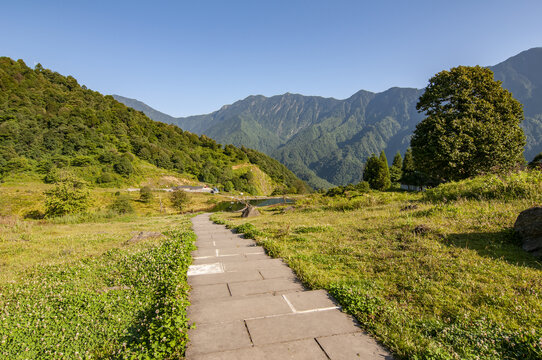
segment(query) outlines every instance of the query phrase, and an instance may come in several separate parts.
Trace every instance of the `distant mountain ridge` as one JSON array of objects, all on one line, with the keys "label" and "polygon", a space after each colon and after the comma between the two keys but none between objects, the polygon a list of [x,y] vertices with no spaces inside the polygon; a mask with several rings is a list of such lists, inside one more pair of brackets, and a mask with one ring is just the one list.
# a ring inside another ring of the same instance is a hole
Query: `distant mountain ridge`
[{"label": "distant mountain ridge", "polygon": [[[390,160],[397,151],[405,152],[415,127],[424,117],[416,111],[416,104],[424,89],[395,87],[380,93],[374,93],[362,90],[344,100],[286,93],[282,95],[267,97],[259,95],[247,97],[210,114],[178,118],[173,118],[161,113],[155,115],[142,107],[135,107],[156,120],[175,124],[186,130],[211,137],[222,143],[230,143],[238,146],[242,145],[260,150],[272,156],[284,164],[301,178],[316,187],[327,187],[338,184],[355,183],[361,179],[364,163],[371,154],[384,150]],[[524,104],[525,120],[522,125],[528,138],[524,157],[531,159],[542,150],[542,48],[532,48],[490,68],[495,72],[495,79],[503,81],[503,86],[512,92],[515,98]]]}]

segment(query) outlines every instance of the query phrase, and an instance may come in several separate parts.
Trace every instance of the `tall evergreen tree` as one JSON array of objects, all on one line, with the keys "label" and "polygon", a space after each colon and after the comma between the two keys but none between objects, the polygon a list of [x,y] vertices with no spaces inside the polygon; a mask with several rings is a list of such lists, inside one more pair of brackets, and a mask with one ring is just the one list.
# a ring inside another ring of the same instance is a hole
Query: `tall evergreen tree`
[{"label": "tall evergreen tree", "polygon": [[401,181],[402,173],[403,160],[401,155],[399,151],[398,151],[394,157],[392,165],[390,169],[390,179],[392,183],[398,183]]},{"label": "tall evergreen tree", "polygon": [[373,153],[372,156],[367,160],[364,171],[363,176],[363,180],[368,182],[371,188],[377,190],[387,190],[390,186],[389,170],[387,164],[387,160],[385,163],[385,153],[384,156],[384,161]]},{"label": "tall evergreen tree", "polygon": [[381,182],[382,190],[384,190],[388,189],[391,185],[390,172],[388,163],[386,155],[384,151],[382,151],[379,159],[381,163],[380,167],[379,180]]},{"label": "tall evergreen tree", "polygon": [[401,181],[403,184],[410,185],[415,185],[414,182],[414,178],[413,180],[415,170],[415,166],[411,148],[408,148],[405,153],[402,166],[402,174]]}]

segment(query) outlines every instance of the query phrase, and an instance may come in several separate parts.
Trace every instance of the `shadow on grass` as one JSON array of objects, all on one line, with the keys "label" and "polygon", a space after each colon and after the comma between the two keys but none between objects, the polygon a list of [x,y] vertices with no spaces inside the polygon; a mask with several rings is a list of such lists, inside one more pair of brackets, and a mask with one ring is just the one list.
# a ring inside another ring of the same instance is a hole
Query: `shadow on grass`
[{"label": "shadow on grass", "polygon": [[447,235],[444,241],[447,245],[476,251],[480,256],[503,260],[513,265],[518,266],[529,267],[535,269],[542,270],[542,260],[531,255],[522,249],[520,240],[511,228],[496,232],[483,232],[469,233],[451,234]]}]

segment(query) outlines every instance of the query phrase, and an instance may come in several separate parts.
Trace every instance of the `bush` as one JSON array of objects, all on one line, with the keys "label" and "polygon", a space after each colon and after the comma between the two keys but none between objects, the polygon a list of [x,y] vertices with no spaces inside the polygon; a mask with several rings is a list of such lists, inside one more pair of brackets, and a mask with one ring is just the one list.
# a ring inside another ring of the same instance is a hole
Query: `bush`
[{"label": "bush", "polygon": [[234,190],[234,186],[232,182],[228,180],[228,181],[225,182],[223,186],[223,190],[226,192],[230,192]]},{"label": "bush", "polygon": [[117,213],[122,215],[123,214],[133,213],[134,211],[133,207],[132,207],[130,198],[126,195],[119,195],[113,202],[109,207],[111,210]]},{"label": "bush", "polygon": [[529,163],[529,167],[532,169],[537,169],[542,170],[542,153],[540,153]]},{"label": "bush", "polygon": [[88,166],[92,164],[93,160],[91,157],[87,156],[77,156],[71,160],[71,165],[74,166],[79,167]]},{"label": "bush", "polygon": [[542,172],[537,170],[514,173],[505,176],[491,175],[487,175],[461,181],[442,184],[435,188],[427,190],[424,196],[426,200],[435,202],[449,200],[467,199],[484,200],[496,199],[505,200],[525,199],[542,200]]},{"label": "bush", "polygon": [[262,234],[254,225],[248,222],[241,225],[235,227],[235,230],[239,233],[243,233],[247,239],[248,238],[255,239],[255,237]]},{"label": "bush", "polygon": [[86,182],[70,174],[62,174],[60,178],[57,182],[54,188],[45,192],[46,197],[45,204],[46,209],[45,214],[48,217],[60,216],[68,214],[85,212],[90,205],[90,196]]},{"label": "bush", "polygon": [[105,184],[113,182],[115,179],[113,174],[108,172],[104,172],[97,178],[96,182],[100,184]]},{"label": "bush", "polygon": [[42,212],[38,210],[30,210],[24,214],[24,218],[27,219],[40,220],[44,218],[45,216],[46,215]]},{"label": "bush", "polygon": [[49,184],[55,183],[59,181],[60,175],[59,170],[55,167],[57,166],[52,166],[52,167],[48,169],[46,174],[43,179],[44,183]]},{"label": "bush", "polygon": [[181,190],[176,190],[170,193],[170,200],[172,204],[173,207],[180,212],[182,212],[185,208],[185,207],[189,202],[189,197],[187,193],[185,191]]},{"label": "bush", "polygon": [[149,186],[145,186],[140,189],[140,201],[144,203],[150,203],[152,200],[153,196],[151,188]]},{"label": "bush", "polygon": [[133,173],[134,170],[132,165],[130,161],[126,156],[123,156],[119,158],[119,160],[115,163],[114,168],[115,172],[116,172],[121,175],[126,177]]}]

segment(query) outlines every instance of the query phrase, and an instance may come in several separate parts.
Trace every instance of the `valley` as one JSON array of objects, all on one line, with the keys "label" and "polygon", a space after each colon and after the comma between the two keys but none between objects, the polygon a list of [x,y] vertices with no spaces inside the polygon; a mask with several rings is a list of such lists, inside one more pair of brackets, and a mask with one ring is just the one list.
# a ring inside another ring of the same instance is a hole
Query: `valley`
[{"label": "valley", "polygon": [[[423,144],[405,153],[414,130],[423,117],[415,107],[424,90],[394,87],[379,94],[361,90],[346,100],[291,94],[270,97],[252,96],[207,115],[176,119],[135,100],[101,94],[37,63],[30,69],[23,60],[0,57],[0,359],[197,359],[200,354],[213,358],[235,354],[286,354],[302,345],[327,358],[343,349],[329,337],[343,335],[362,348],[343,346],[357,356],[367,349],[399,359],[542,359],[542,267],[539,256],[528,246],[515,227],[517,217],[528,208],[536,212],[542,202],[542,154],[542,134],[539,67],[542,48],[533,48],[493,67],[496,77],[521,101],[521,105],[490,78],[493,91],[486,95],[482,68],[464,67],[459,80],[476,87],[451,88],[457,93],[469,93],[453,109],[453,94],[443,100],[446,111],[433,113],[437,129],[453,128],[446,136],[430,139],[451,150],[439,154],[441,163],[452,168],[453,178],[444,173],[429,177],[414,160]],[[478,144],[464,128],[479,130],[480,124],[471,120],[478,114],[495,114]],[[501,147],[504,123],[516,133],[509,149]],[[366,349],[359,337],[364,331],[379,342]],[[287,299],[322,303],[300,310]],[[479,159],[502,158],[498,166],[481,167]],[[235,330],[239,345],[223,335],[225,326]],[[292,318],[328,321],[315,327]],[[252,205],[263,205],[255,211],[239,211]],[[508,101],[491,102],[496,94]],[[278,304],[273,311],[260,304]],[[182,191],[206,188],[214,192]],[[526,114],[521,129],[521,106]],[[209,219],[234,231],[210,224]],[[217,294],[228,300],[212,301]],[[250,200],[270,197],[268,202]]]},{"label": "valley", "polygon": [[[204,134],[222,143],[253,148],[277,159],[314,188],[328,188],[334,185],[341,185],[360,182],[364,164],[371,154],[385,151],[390,160],[398,151],[404,154],[409,145],[411,136],[416,126],[425,117],[416,111],[416,104],[424,89],[419,89],[395,87],[380,93],[374,93],[362,90],[344,100],[287,93],[271,97],[249,96],[210,114],[179,118],[175,118],[157,111],[140,102],[114,95],[117,100],[144,112],[154,120],[174,124],[186,130],[199,134]],[[524,106],[525,119],[522,124],[527,140],[524,156],[530,162],[542,149],[542,48],[532,48],[489,68],[494,71],[495,79],[503,82],[503,87],[509,90]]]}]

